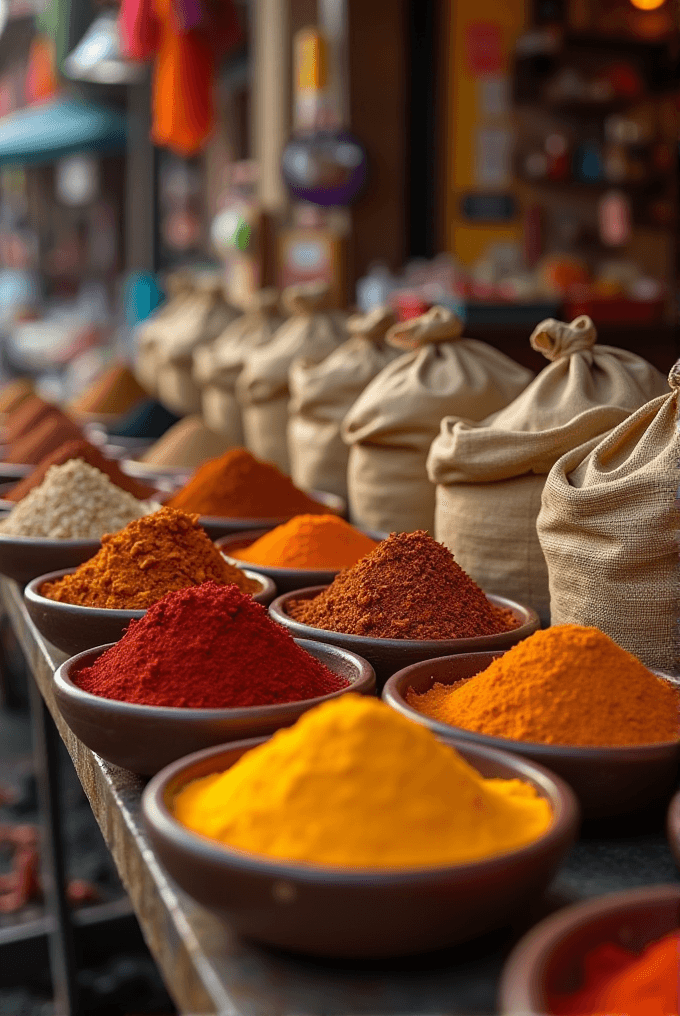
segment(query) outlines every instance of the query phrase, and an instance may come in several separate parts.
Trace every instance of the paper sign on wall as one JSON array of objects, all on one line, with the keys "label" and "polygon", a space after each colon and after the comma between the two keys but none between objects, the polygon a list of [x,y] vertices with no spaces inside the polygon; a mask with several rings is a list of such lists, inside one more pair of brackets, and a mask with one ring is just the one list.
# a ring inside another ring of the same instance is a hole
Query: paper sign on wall
[{"label": "paper sign on wall", "polygon": [[507,130],[495,128],[481,128],[476,131],[476,147],[475,182],[486,187],[505,187],[511,182],[512,133]]}]

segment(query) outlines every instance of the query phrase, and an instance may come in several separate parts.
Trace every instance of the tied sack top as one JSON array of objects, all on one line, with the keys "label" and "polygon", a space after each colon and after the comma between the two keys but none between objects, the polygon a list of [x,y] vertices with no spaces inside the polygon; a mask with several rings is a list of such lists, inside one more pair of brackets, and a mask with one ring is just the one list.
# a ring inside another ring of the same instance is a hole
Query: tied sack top
[{"label": "tied sack top", "polygon": [[268,287],[252,294],[245,313],[230,323],[212,344],[198,347],[193,353],[193,376],[198,385],[214,385],[232,390],[248,352],[270,342],[283,320],[278,311],[279,295],[277,288]]},{"label": "tied sack top", "polygon": [[591,318],[583,314],[569,324],[548,318],[536,327],[530,338],[531,345],[551,362],[512,403],[478,424],[460,418],[462,414],[447,416],[441,421],[440,433],[432,444],[428,460],[428,474],[432,482],[442,484],[493,482],[532,473],[544,476],[565,452],[620,424],[630,413],[668,389],[663,375],[643,358],[624,349],[596,344],[597,333]]},{"label": "tied sack top", "polygon": [[532,377],[531,372],[485,342],[462,337],[463,325],[459,318],[445,307],[434,307],[421,317],[395,325],[387,334],[387,343],[405,352],[380,372],[357,399],[344,420],[342,434],[345,444],[373,444],[421,450],[424,443],[429,444],[442,416],[451,412],[475,420],[481,419],[504,406],[522,390]]}]

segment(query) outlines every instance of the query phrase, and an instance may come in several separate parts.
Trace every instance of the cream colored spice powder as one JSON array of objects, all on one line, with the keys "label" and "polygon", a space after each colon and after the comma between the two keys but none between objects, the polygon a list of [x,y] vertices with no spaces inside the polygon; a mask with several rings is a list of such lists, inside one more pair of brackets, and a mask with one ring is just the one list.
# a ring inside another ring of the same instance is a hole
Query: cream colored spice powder
[{"label": "cream colored spice powder", "polygon": [[0,532],[7,535],[59,539],[98,539],[106,533],[115,533],[132,521],[157,510],[159,506],[153,502],[142,502],[113,484],[105,474],[80,459],[72,459],[61,465],[52,466],[47,472],[42,483],[27,495],[0,524]]}]

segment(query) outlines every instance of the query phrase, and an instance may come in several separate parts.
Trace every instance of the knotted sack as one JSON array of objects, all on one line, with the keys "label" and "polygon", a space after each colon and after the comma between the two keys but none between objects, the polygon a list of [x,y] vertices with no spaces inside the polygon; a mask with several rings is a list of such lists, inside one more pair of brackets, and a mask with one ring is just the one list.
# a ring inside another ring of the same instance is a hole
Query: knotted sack
[{"label": "knotted sack", "polygon": [[199,282],[194,292],[185,299],[181,307],[164,329],[165,334],[159,350],[158,375],[158,398],[168,409],[180,415],[187,415],[200,412],[201,405],[200,390],[193,377],[193,354],[198,346],[214,341],[240,313],[226,301],[223,284],[218,280],[208,279]]},{"label": "knotted sack", "polygon": [[667,390],[666,379],[642,358],[625,350],[596,344],[597,333],[590,318],[582,315],[569,325],[550,319],[537,326],[530,339],[532,347],[552,361],[510,405],[477,425],[452,416],[444,418],[428,457],[428,474],[437,487],[434,536],[451,550],[458,563],[487,592],[508,596],[537,610],[544,622],[549,616],[548,572],[535,529],[546,475],[562,454],[613,428],[644,403]]},{"label": "knotted sack", "polygon": [[347,498],[347,465],[349,450],[341,436],[341,424],[347,412],[367,385],[383,368],[401,353],[385,343],[387,330],[395,323],[394,313],[387,307],[378,307],[366,315],[354,315],[347,321],[347,329],[351,337],[319,364],[300,357],[292,363],[289,375],[291,398],[289,407],[288,444],[292,478],[297,487],[327,491]]},{"label": "knotted sack", "polygon": [[138,325],[135,331],[135,355],[134,372],[138,381],[150,395],[156,396],[158,389],[159,352],[167,335],[173,333],[171,323],[174,315],[180,312],[183,304],[194,290],[194,280],[188,272],[177,272],[169,276],[166,282],[167,298],[151,315]]},{"label": "knotted sack", "polygon": [[332,352],[345,338],[344,321],[336,314],[329,313],[326,309],[330,290],[328,284],[316,282],[287,287],[282,296],[283,307],[291,317],[278,328],[270,344],[249,353],[236,385],[237,397],[241,407],[246,447],[259,458],[274,463],[284,472],[289,473],[287,434],[289,393],[288,376],[291,363],[297,357],[305,357],[312,362],[319,362]]},{"label": "knotted sack", "polygon": [[234,320],[212,344],[199,347],[194,354],[194,378],[201,389],[201,397],[203,417],[207,426],[227,438],[230,445],[243,445],[243,432],[240,407],[235,394],[236,383],[248,353],[269,343],[283,320],[278,311],[279,294],[275,288],[266,288],[252,295],[247,312]]},{"label": "knotted sack", "polygon": [[537,524],[538,534],[548,567],[552,624],[574,623],[596,626],[651,668],[679,673],[678,622],[680,611],[678,560],[678,514],[676,500],[679,478],[680,439],[678,429],[678,396],[680,373],[677,363],[668,380],[673,392],[648,402],[597,443],[591,442],[562,456],[548,474]]},{"label": "knotted sack", "polygon": [[449,413],[479,421],[514,399],[534,375],[486,343],[461,337],[462,322],[447,308],[435,307],[419,318],[396,325],[388,332],[387,342],[397,348],[409,350],[382,370],[361,394],[345,418],[342,429],[343,440],[349,445],[348,488],[351,516],[356,523],[377,530],[395,531],[434,530],[435,488],[427,476],[426,463],[429,448],[438,431],[442,417]]}]

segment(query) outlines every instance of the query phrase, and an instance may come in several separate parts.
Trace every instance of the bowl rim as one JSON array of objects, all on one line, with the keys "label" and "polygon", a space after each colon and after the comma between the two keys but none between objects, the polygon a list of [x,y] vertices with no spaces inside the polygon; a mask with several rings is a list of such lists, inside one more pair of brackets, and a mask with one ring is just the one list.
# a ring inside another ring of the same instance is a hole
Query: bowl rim
[{"label": "bowl rim", "polygon": [[[292,577],[298,574],[309,574],[310,576],[327,577],[328,585],[342,571],[350,565],[337,568],[326,568],[314,567],[310,568],[296,567],[285,567],[261,564],[233,558],[225,551],[223,544],[240,540],[250,540],[248,547],[261,537],[273,531],[269,529],[254,529],[239,532],[227,534],[218,538],[214,542],[220,552],[230,562],[241,568],[252,568],[271,573],[275,580],[277,573],[283,579]],[[367,531],[359,529],[377,544],[382,541],[377,539]]]},{"label": "bowl rim", "polygon": [[[675,747],[680,753],[680,733],[677,740],[629,745],[596,746],[552,745],[541,742],[531,742],[499,737],[465,729],[431,718],[412,707],[405,699],[398,686],[409,676],[408,671],[428,665],[459,661],[466,658],[490,654],[480,652],[448,656],[409,665],[394,674],[386,681],[381,698],[392,708],[413,721],[426,726],[441,738],[449,739],[453,737],[470,742],[520,754],[532,753],[532,757],[539,755],[545,758],[545,764],[549,767],[549,760],[559,755],[561,758],[598,761],[615,761],[640,760],[646,754],[650,756],[662,755]],[[649,671],[673,684],[676,679],[669,675],[656,671]],[[510,650],[496,650],[496,655],[503,655]],[[680,702],[680,687],[677,687]]]},{"label": "bowl rim", "polygon": [[489,647],[488,651],[493,651],[494,641],[505,636],[515,635],[526,630],[526,637],[539,627],[540,621],[537,613],[532,608],[496,594],[484,594],[491,604],[511,610],[516,617],[519,613],[526,618],[520,625],[508,631],[474,637],[436,640],[390,639],[339,632],[328,629],[316,628],[295,620],[287,613],[286,606],[288,599],[311,599],[326,589],[329,585],[316,585],[286,592],[275,598],[268,608],[274,620],[304,638],[306,632],[313,632],[315,638],[321,639],[330,635],[339,639],[350,639],[366,646],[379,646],[391,650],[418,648],[426,650],[450,646],[469,645],[477,651],[484,651],[485,646]]},{"label": "bowl rim", "polygon": [[514,772],[514,777],[538,784],[552,811],[552,823],[540,837],[519,848],[460,865],[444,865],[405,869],[357,868],[287,861],[256,854],[232,847],[188,829],[177,820],[167,806],[165,796],[168,785],[203,762],[243,748],[245,752],[271,739],[261,736],[201,750],[171,763],[152,778],[142,794],[142,814],[155,833],[181,850],[198,855],[201,860],[243,869],[251,874],[308,883],[331,880],[342,885],[371,886],[377,882],[382,886],[407,885],[418,883],[438,883],[443,879],[466,882],[473,876],[491,874],[505,868],[508,863],[521,857],[527,860],[558,844],[566,837],[575,838],[580,817],[580,809],[574,791],[559,777],[536,762],[483,746],[447,742],[447,746],[467,751],[472,755],[503,763]]},{"label": "bowl rim", "polygon": [[501,1014],[523,1014],[527,1016],[544,1012],[544,1008],[534,1008],[534,1004],[541,1004],[536,996],[543,993],[543,984],[537,979],[545,972],[545,966],[550,954],[559,942],[572,932],[596,919],[640,906],[676,901],[680,909],[680,885],[676,883],[663,883],[658,885],[638,887],[597,896],[562,908],[545,918],[528,931],[514,947],[504,963],[497,994]]},{"label": "bowl rim", "polygon": [[[61,610],[65,613],[76,613],[85,617],[103,616],[112,619],[126,619],[137,620],[144,616],[149,608],[139,609],[108,608],[74,604],[58,601],[44,596],[38,591],[45,582],[57,580],[77,571],[76,566],[44,574],[33,579],[24,587],[24,598],[36,606],[47,604],[57,610]],[[246,577],[261,584],[262,588],[258,595],[270,595],[275,586],[274,582],[267,576],[245,569],[241,569]]]},{"label": "bowl rim", "polygon": [[375,690],[375,672],[370,664],[354,653],[310,640],[294,639],[295,643],[305,651],[310,644],[325,651],[334,657],[333,649],[345,659],[351,658],[351,662],[356,665],[357,677],[345,688],[311,699],[302,699],[284,703],[274,703],[258,706],[240,707],[194,708],[179,706],[157,706],[128,702],[95,695],[79,687],[70,677],[71,672],[88,662],[92,663],[118,643],[109,643],[83,651],[64,661],[55,672],[53,678],[56,689],[71,700],[108,713],[113,711],[123,716],[160,720],[179,719],[194,722],[201,719],[216,719],[247,720],[256,717],[264,719],[274,718],[296,707],[310,704],[309,708],[349,692],[364,694],[363,688]]}]

